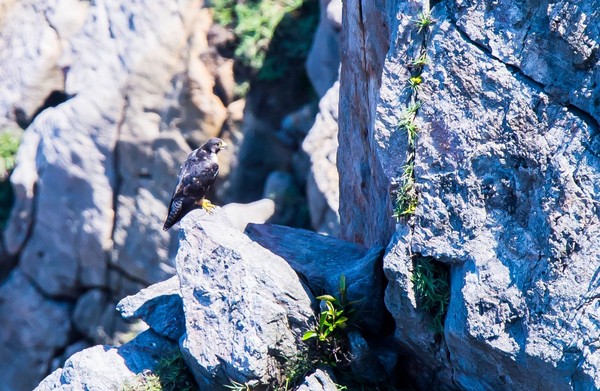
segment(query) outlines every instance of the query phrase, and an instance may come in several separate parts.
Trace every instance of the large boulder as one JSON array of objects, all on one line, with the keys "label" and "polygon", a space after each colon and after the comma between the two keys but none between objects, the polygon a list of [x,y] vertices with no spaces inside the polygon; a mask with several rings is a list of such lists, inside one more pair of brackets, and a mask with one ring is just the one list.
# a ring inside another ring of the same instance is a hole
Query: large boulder
[{"label": "large boulder", "polygon": [[229,223],[224,212],[218,207],[211,215],[201,210],[192,211],[181,221],[180,246],[177,257],[177,272],[180,280],[185,320],[185,333],[180,340],[181,351],[201,388],[218,390],[229,384],[232,380],[242,384],[272,384],[282,380],[284,362],[298,354],[303,333],[314,326],[314,302],[308,290],[285,260],[260,246]]},{"label": "large boulder", "polygon": [[[385,300],[396,321],[396,339],[415,361],[407,367],[426,389],[598,389],[600,385],[600,358],[594,344],[598,337],[597,278],[600,256],[597,203],[600,180],[597,133],[600,101],[598,57],[592,54],[600,41],[596,4],[565,1],[505,3],[484,0],[452,3],[436,2],[432,10],[433,26],[419,30],[416,21],[423,10],[418,2],[394,2],[386,7],[376,1],[345,1],[340,111],[349,114],[340,120],[338,163],[340,174],[340,214],[343,237],[366,243],[390,243],[383,263],[389,282]],[[449,269],[450,299],[442,335],[431,331],[429,317],[414,289],[417,255],[430,256]],[[410,102],[421,101],[414,120],[419,130],[415,151],[414,174],[419,201],[415,214],[396,225],[392,217],[393,189],[411,152],[405,131],[398,126]],[[421,72],[416,71],[412,61],[423,54],[429,59]],[[410,88],[409,79],[419,74],[422,80],[418,88]]]}]

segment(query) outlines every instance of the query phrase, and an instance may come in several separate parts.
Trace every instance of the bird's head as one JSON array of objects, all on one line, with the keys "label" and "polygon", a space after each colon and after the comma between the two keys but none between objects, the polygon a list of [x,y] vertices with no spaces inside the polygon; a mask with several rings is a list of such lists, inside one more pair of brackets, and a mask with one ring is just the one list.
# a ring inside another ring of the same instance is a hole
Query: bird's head
[{"label": "bird's head", "polygon": [[207,151],[208,151],[212,153],[217,153],[221,150],[225,149],[229,146],[221,139],[219,138],[211,138],[200,148]]}]

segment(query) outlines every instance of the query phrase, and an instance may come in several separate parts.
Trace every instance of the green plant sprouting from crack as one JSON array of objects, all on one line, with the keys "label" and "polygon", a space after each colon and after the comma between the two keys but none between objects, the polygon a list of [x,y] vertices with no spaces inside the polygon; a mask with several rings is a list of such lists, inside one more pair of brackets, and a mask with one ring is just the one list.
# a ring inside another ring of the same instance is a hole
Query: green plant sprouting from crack
[{"label": "green plant sprouting from crack", "polygon": [[149,370],[143,372],[123,386],[122,391],[196,391],[198,389],[191,373],[187,367],[180,352],[176,352],[178,353],[162,358],[158,363],[155,369],[151,371]]},{"label": "green plant sprouting from crack", "polygon": [[344,274],[340,278],[339,300],[331,295],[323,295],[315,297],[323,303],[324,307],[320,313],[318,322],[314,330],[307,331],[303,336],[304,341],[314,338],[321,342],[325,342],[330,341],[336,338],[340,332],[348,327],[349,316],[351,312],[350,303],[347,302],[346,289],[346,280]]},{"label": "green plant sprouting from crack", "polygon": [[4,130],[0,132],[0,229],[3,229],[9,217],[14,201],[14,194],[9,179],[16,162],[16,156],[20,142],[20,137],[16,131],[8,130]]},{"label": "green plant sprouting from crack", "polygon": [[446,266],[432,257],[425,257],[418,254],[414,256],[414,268],[411,279],[419,305],[431,316],[431,326],[434,332],[441,334],[443,333],[444,323],[447,310],[450,299],[450,290],[449,273]]},{"label": "green plant sprouting from crack", "polygon": [[430,12],[426,11],[421,11],[423,12],[420,12],[415,20],[413,20],[418,29],[419,34],[423,32],[428,30],[432,24],[436,22],[431,16]]},{"label": "green plant sprouting from crack", "polygon": [[[423,74],[423,69],[429,62],[427,57],[425,44],[426,40],[424,36],[419,55],[408,64],[408,67],[411,71],[411,75],[407,81],[407,83],[411,90],[410,104],[402,113],[396,129],[405,131],[407,134],[407,145],[408,149],[406,162],[402,168],[402,173],[396,185],[395,192],[395,201],[393,217],[399,220],[414,214],[418,205],[418,196],[416,187],[415,174],[416,139],[419,133],[419,129],[415,121],[417,113],[422,104],[417,95],[424,81]],[[417,28],[417,34],[423,33],[427,34],[431,25],[436,22],[431,16],[429,12],[423,11],[413,21]]]}]

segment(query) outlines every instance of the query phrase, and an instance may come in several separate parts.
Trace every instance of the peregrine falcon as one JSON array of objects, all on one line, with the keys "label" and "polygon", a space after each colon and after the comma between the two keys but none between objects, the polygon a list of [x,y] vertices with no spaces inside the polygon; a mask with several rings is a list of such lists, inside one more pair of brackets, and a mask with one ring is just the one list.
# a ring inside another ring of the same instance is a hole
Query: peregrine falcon
[{"label": "peregrine falcon", "polygon": [[206,143],[196,150],[192,151],[182,166],[179,173],[178,181],[170,202],[168,214],[162,230],[167,230],[180,220],[188,213],[195,208],[200,207],[210,212],[214,207],[210,201],[204,198],[207,192],[216,179],[219,170],[217,154],[220,150],[227,148],[227,144],[222,140],[218,138],[211,138]]}]

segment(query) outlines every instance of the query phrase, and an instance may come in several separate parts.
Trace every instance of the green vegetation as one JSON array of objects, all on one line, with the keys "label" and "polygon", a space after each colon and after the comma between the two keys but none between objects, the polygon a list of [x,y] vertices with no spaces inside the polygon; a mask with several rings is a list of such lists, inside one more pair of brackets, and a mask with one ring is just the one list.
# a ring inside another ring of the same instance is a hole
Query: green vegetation
[{"label": "green vegetation", "polygon": [[[207,5],[213,9],[213,18],[215,22],[232,29],[237,39],[234,57],[244,65],[257,72],[261,69],[260,76],[267,79],[271,79],[284,76],[285,65],[278,60],[305,58],[311,45],[312,36],[317,24],[317,13],[313,12],[308,15],[303,15],[300,9],[303,5],[303,0],[249,0],[245,1],[231,0],[208,0]],[[272,60],[267,60],[267,54],[275,37],[276,29],[284,30],[283,35],[277,42],[281,42],[277,57]],[[296,33],[290,33],[290,28],[294,29]]]},{"label": "green vegetation", "polygon": [[335,338],[336,334],[347,327],[348,318],[344,314],[344,310],[338,300],[332,296],[328,295],[323,295],[316,298],[325,303],[326,309],[321,312],[318,324],[315,330],[311,330],[306,332],[303,337],[303,340],[307,340],[313,338],[318,338],[319,341],[324,342],[331,338]]},{"label": "green vegetation", "polygon": [[414,176],[414,157],[411,157],[403,168],[403,173],[401,177],[397,192],[396,201],[393,217],[394,217],[398,220],[403,217],[411,216],[416,210],[418,203],[418,196],[416,190]]},{"label": "green vegetation", "polygon": [[4,229],[14,202],[14,194],[9,179],[16,162],[16,154],[19,146],[20,140],[17,132],[7,131],[0,132],[0,229]]},{"label": "green vegetation", "polygon": [[145,371],[137,376],[123,387],[122,391],[195,391],[198,389],[191,373],[187,367],[180,353],[178,353],[166,357],[160,360],[154,371]]},{"label": "green vegetation", "polygon": [[418,71],[423,67],[428,64],[429,61],[425,53],[422,53],[418,58],[414,59],[411,63],[411,67],[416,70]]},{"label": "green vegetation", "polygon": [[418,128],[415,122],[416,113],[421,106],[421,102],[416,102],[411,104],[405,109],[401,115],[397,128],[406,131],[407,133],[408,142],[409,146],[414,148],[417,135],[418,135]]},{"label": "green vegetation", "polygon": [[428,12],[424,11],[420,13],[414,21],[418,29],[418,33],[420,33],[428,30],[430,26],[436,22],[431,16],[432,15]]},{"label": "green vegetation", "polygon": [[[407,64],[407,68],[411,70],[411,74],[407,81],[408,86],[411,90],[410,102],[407,108],[401,113],[397,129],[406,131],[407,135],[407,156],[406,161],[402,169],[402,173],[397,183],[397,187],[394,191],[395,195],[394,208],[393,216],[398,220],[408,217],[415,213],[418,203],[418,197],[414,172],[416,148],[416,140],[419,130],[415,120],[418,111],[421,107],[422,103],[417,96],[424,81],[422,75],[424,67],[429,63],[426,53],[426,42],[424,39],[419,55]],[[429,12],[423,11],[413,21],[418,29],[418,33],[427,32],[430,26],[436,22],[431,16]]]},{"label": "green vegetation", "polygon": [[230,384],[228,385],[224,385],[224,387],[233,391],[249,391],[252,389],[250,385],[237,382],[233,380],[230,380]]},{"label": "green vegetation", "polygon": [[450,287],[449,274],[447,266],[437,261],[432,257],[425,257],[417,254],[414,258],[414,269],[411,277],[418,303],[432,318],[432,329],[439,334],[443,333],[444,323],[447,310],[450,299]]},{"label": "green vegetation", "polygon": [[346,292],[346,281],[343,274],[340,278],[339,300],[330,295],[326,295],[318,296],[317,299],[322,301],[325,307],[320,314],[318,323],[314,330],[309,330],[304,334],[302,339],[305,341],[315,337],[321,342],[326,342],[335,340],[339,335],[341,331],[347,328],[349,319],[345,313],[352,311],[348,308],[351,303],[347,303]]}]

